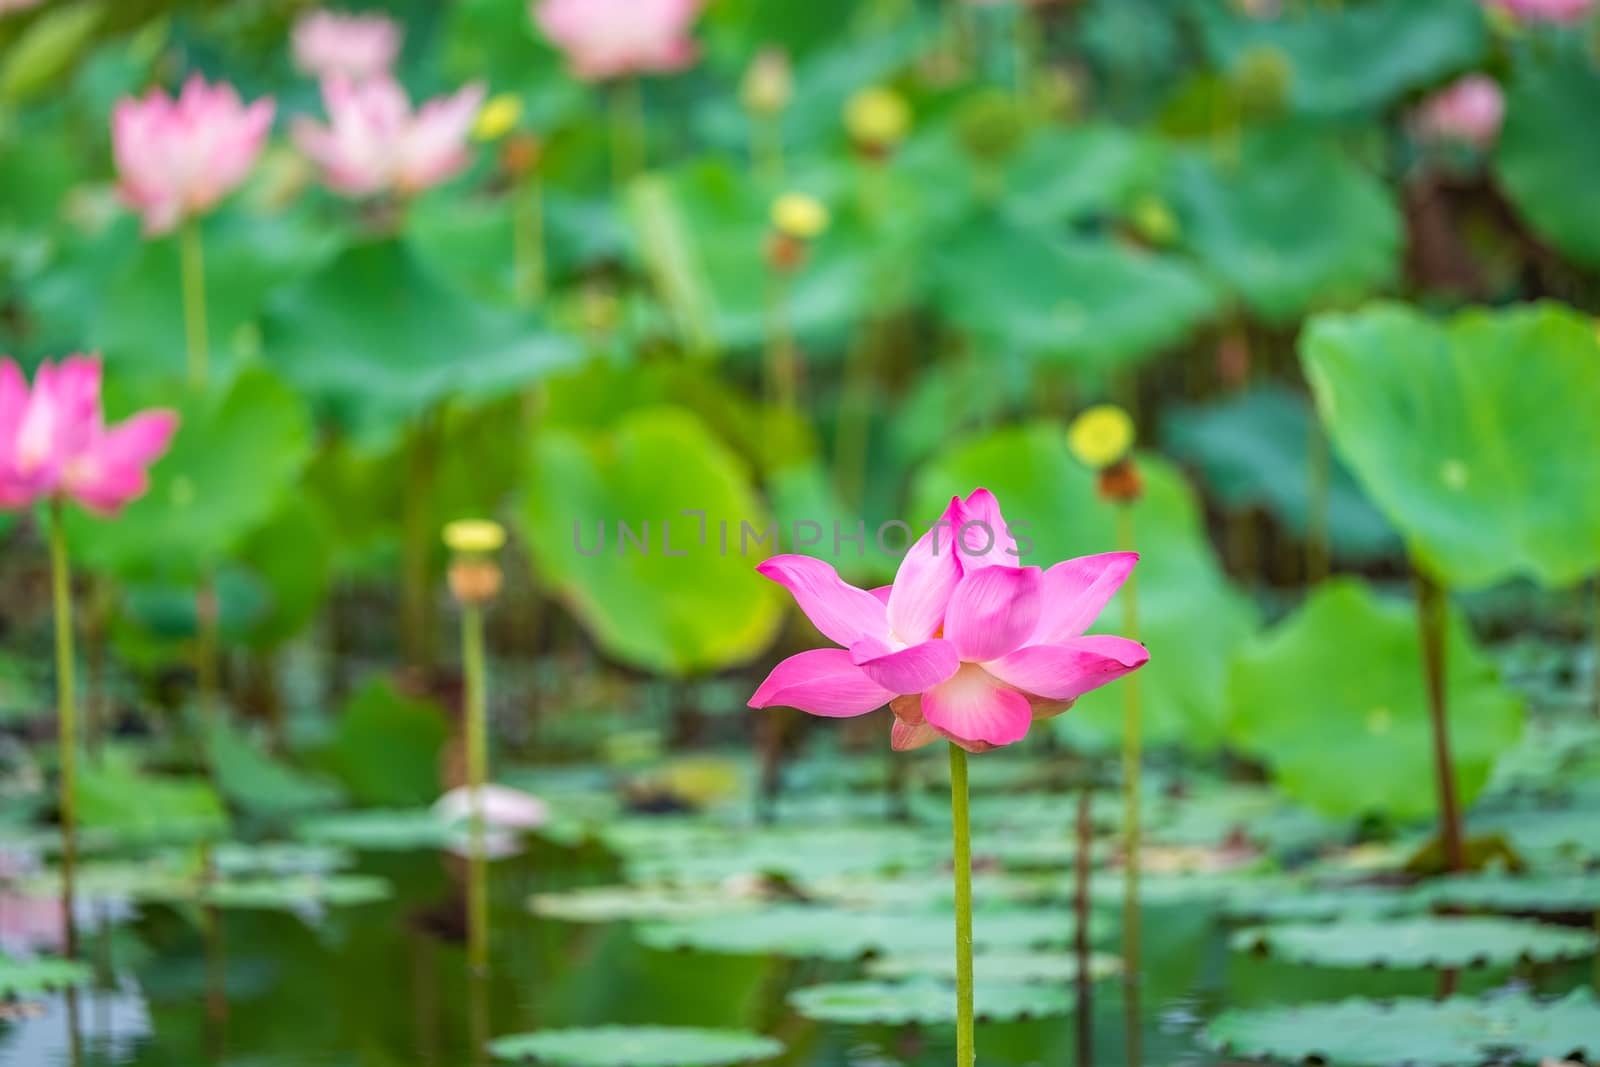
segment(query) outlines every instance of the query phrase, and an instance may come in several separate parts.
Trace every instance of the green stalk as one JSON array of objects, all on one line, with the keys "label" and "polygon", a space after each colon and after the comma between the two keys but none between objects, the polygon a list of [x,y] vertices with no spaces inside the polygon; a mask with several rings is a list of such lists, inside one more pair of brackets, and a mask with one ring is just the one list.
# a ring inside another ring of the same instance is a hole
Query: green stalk
[{"label": "green stalk", "polygon": [[187,349],[188,382],[191,390],[198,392],[205,388],[208,378],[209,347],[202,238],[198,219],[191,218],[185,221],[179,232],[180,268]]},{"label": "green stalk", "polygon": [[[1142,730],[1139,674],[1135,672],[1122,679],[1123,696],[1124,882],[1123,925],[1125,1049],[1128,1063],[1133,1067],[1142,1064],[1142,1038],[1140,1008],[1141,913],[1140,908],[1141,850],[1141,796]],[[1139,633],[1136,578],[1131,573],[1123,587],[1123,636],[1137,642]],[[1132,506],[1125,503],[1117,508],[1118,547],[1123,551],[1133,551],[1135,542]]]},{"label": "green stalk", "polygon": [[957,1005],[956,1032],[957,1054],[956,1067],[975,1067],[971,861],[967,753],[959,746],[951,742],[949,749],[954,859],[953,873],[955,889]]},{"label": "green stalk", "polygon": [[51,501],[50,547],[58,703],[59,784],[58,804],[62,840],[61,871],[66,957],[76,958],[76,939],[73,919],[76,861],[76,730],[75,675],[70,568],[66,545],[63,502],[57,497]]},{"label": "green stalk", "polygon": [[532,173],[512,193],[514,255],[516,272],[516,292],[519,303],[526,307],[536,306],[544,300],[547,287],[547,269],[544,242],[544,212],[542,183],[537,173]]},{"label": "green stalk", "polygon": [[1090,1067],[1093,1061],[1091,956],[1089,936],[1090,920],[1090,880],[1092,841],[1092,790],[1087,781],[1079,791],[1075,821],[1074,894],[1073,899],[1075,926],[1073,946],[1077,972],[1075,978],[1076,1060],[1078,1067]]},{"label": "green stalk", "polygon": [[488,754],[484,643],[482,608],[476,604],[464,604],[462,619],[462,650],[465,685],[466,768],[472,799],[469,874],[469,965],[477,974],[486,971],[488,962],[488,903],[485,849],[485,822],[483,814],[483,794],[487,772]]},{"label": "green stalk", "polygon": [[618,191],[622,189],[644,169],[645,135],[642,92],[638,77],[628,77],[618,81],[612,86],[610,98],[613,179]]},{"label": "green stalk", "polygon": [[1433,738],[1435,768],[1439,798],[1441,838],[1448,871],[1463,872],[1466,867],[1460,811],[1455,787],[1454,768],[1449,735],[1446,689],[1445,610],[1445,590],[1428,574],[1418,567],[1416,574],[1418,618],[1425,681]]},{"label": "green stalk", "polygon": [[785,168],[782,117],[774,116],[760,116],[751,118],[751,153],[753,173],[757,181],[775,187],[782,181]]},{"label": "green stalk", "polygon": [[1329,566],[1329,538],[1328,525],[1330,462],[1328,444],[1316,420],[1312,420],[1309,429],[1308,507],[1305,568],[1307,585],[1315,584],[1327,577]]}]

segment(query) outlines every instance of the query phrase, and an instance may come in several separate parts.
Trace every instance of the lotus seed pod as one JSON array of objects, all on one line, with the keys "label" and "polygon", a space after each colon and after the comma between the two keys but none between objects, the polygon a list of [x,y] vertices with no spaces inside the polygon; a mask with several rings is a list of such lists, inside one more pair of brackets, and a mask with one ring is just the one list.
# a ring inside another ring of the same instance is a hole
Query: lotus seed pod
[{"label": "lotus seed pod", "polygon": [[1083,465],[1102,471],[1120,462],[1132,448],[1135,438],[1135,429],[1131,418],[1126,411],[1115,405],[1103,404],[1086,409],[1068,426],[1067,437],[1069,449]]},{"label": "lotus seed pod", "polygon": [[787,109],[793,97],[793,82],[791,66],[786,51],[776,48],[767,48],[758,53],[746,70],[740,86],[740,99],[745,109],[752,115],[769,118],[777,116]]},{"label": "lotus seed pod", "polygon": [[1026,136],[1026,127],[1015,103],[1008,94],[993,89],[974,96],[961,107],[956,118],[957,135],[965,151],[975,160],[987,163],[1001,163],[1019,148]]},{"label": "lotus seed pod", "polygon": [[479,556],[463,556],[452,561],[447,571],[448,583],[452,594],[458,603],[465,605],[480,605],[493,600],[498,594],[502,585],[502,572],[498,564],[491,559]]},{"label": "lotus seed pod", "polygon": [[454,552],[465,555],[487,555],[498,551],[505,543],[506,531],[500,524],[489,520],[475,519],[463,519],[450,522],[444,527],[443,542]]},{"label": "lotus seed pod", "polygon": [[472,131],[475,139],[484,142],[498,140],[513,130],[520,120],[523,112],[523,106],[520,97],[513,93],[501,93],[488,100],[477,114]]},{"label": "lotus seed pod", "polygon": [[814,197],[800,193],[785,193],[775,200],[771,210],[771,223],[778,232],[793,239],[804,241],[814,240],[829,226],[830,216],[827,207]]},{"label": "lotus seed pod", "polygon": [[904,98],[892,90],[881,87],[868,87],[852,95],[846,105],[844,117],[847,131],[853,142],[864,151],[873,154],[885,154],[902,142],[909,132],[911,120],[910,109]]}]

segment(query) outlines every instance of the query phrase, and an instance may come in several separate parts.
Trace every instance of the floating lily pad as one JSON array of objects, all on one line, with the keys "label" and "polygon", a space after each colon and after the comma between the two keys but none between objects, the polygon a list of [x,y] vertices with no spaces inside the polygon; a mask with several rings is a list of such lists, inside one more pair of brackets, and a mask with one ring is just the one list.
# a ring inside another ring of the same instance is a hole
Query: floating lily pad
[{"label": "floating lily pad", "polygon": [[[666,950],[683,949],[733,955],[776,955],[849,961],[871,954],[894,955],[951,948],[954,936],[953,920],[949,914],[854,911],[828,907],[785,906],[739,915],[734,922],[718,916],[642,925],[636,935],[650,947]],[[1062,911],[980,911],[974,918],[974,944],[987,949],[1057,947],[1069,944],[1074,933],[1071,917]]]},{"label": "floating lily pad", "polygon": [[[979,952],[973,959],[975,980],[980,984],[1056,983],[1075,981],[1079,972],[1076,956],[1067,952],[1008,951]],[[873,977],[882,979],[935,978],[952,981],[957,977],[954,954],[946,950],[892,956],[868,961],[865,971]],[[1097,980],[1112,977],[1123,971],[1121,958],[1113,955],[1096,952],[1090,955],[1089,968],[1091,977]]]},{"label": "floating lily pad", "polygon": [[565,1067],[716,1067],[775,1058],[785,1050],[781,1041],[752,1032],[681,1027],[627,1026],[607,1026],[603,1027],[562,1029],[498,1038],[489,1044],[490,1053],[498,1059],[533,1061]]},{"label": "floating lily pad", "polygon": [[[797,1013],[812,1020],[842,1024],[880,1024],[895,1025],[955,1023],[956,1017],[956,992],[954,984],[926,980],[902,982],[861,981],[836,983],[800,988],[789,995],[788,1001]],[[986,982],[975,986],[974,1008],[977,1019],[984,1021],[1009,1021],[1069,1014],[1074,1006],[1070,990],[1051,985]]]},{"label": "floating lily pad", "polygon": [[1260,951],[1301,964],[1339,968],[1457,968],[1510,965],[1522,961],[1543,962],[1585,958],[1595,953],[1600,941],[1594,933],[1529,922],[1488,918],[1437,917],[1389,920],[1346,920],[1331,924],[1288,924],[1237,931],[1230,943],[1238,951]]},{"label": "floating lily pad", "polygon": [[361,850],[386,851],[426,850],[447,847],[455,838],[455,828],[428,808],[420,809],[378,809],[319,816],[303,820],[296,828],[297,835],[309,842]]},{"label": "floating lily pad", "polygon": [[393,887],[383,878],[362,875],[339,874],[329,876],[303,875],[274,878],[230,878],[217,881],[203,887],[201,898],[208,903],[227,909],[282,910],[300,912],[373,903],[387,899],[393,895]]},{"label": "floating lily pad", "polygon": [[947,842],[900,827],[819,826],[815,828],[777,827],[760,832],[735,833],[702,824],[681,825],[678,831],[653,827],[650,821],[614,824],[601,833],[607,845],[623,853],[628,878],[634,881],[717,882],[731,876],[747,874],[776,874],[807,882],[830,877],[932,867],[949,856]]},{"label": "floating lily pad", "polygon": [[223,843],[213,848],[211,855],[212,863],[219,874],[226,876],[323,874],[349,867],[355,863],[355,856],[347,849],[321,845],[310,845],[291,842],[263,842],[259,843]]},{"label": "floating lily pad", "polygon": [[534,913],[545,917],[580,923],[599,923],[633,920],[675,920],[720,915],[761,907],[761,901],[754,898],[741,898],[723,889],[708,886],[697,889],[681,889],[659,886],[600,886],[533,895],[529,903]]},{"label": "floating lily pad", "polygon": [[1223,909],[1228,919],[1273,922],[1316,922],[1354,917],[1364,919],[1411,914],[1428,910],[1428,898],[1405,889],[1374,886],[1308,886],[1295,883],[1269,882],[1260,885],[1242,884],[1227,896]]},{"label": "floating lily pad", "polygon": [[1479,588],[1521,575],[1554,589],[1568,586],[1600,570],[1600,495],[1591,491],[1593,471],[1600,468],[1600,424],[1576,398],[1600,397],[1600,345],[1592,317],[1555,304],[1468,311],[1442,323],[1400,304],[1378,304],[1353,314],[1321,316],[1302,334],[1302,362],[1335,443],[1368,493],[1406,538],[1412,552],[1437,578],[1457,589]]},{"label": "floating lily pad", "polygon": [[1600,1006],[1588,990],[1578,990],[1558,1001],[1541,1002],[1525,993],[1482,999],[1455,997],[1443,1001],[1404,999],[1388,1004],[1365,1000],[1225,1012],[1205,1029],[1205,1040],[1218,1049],[1237,1056],[1358,1065],[1414,1064],[1435,1067],[1465,1067],[1486,1062],[1593,1061],[1600,1052]]},{"label": "floating lily pad", "polygon": [[92,968],[79,962],[51,957],[39,957],[23,960],[13,959],[0,954],[0,999],[11,999],[52,992],[69,987],[87,984],[92,978]]},{"label": "floating lily pad", "polygon": [[1422,893],[1437,906],[1518,913],[1564,914],[1600,911],[1600,874],[1573,873],[1569,874],[1534,874],[1523,876],[1496,874],[1445,878],[1428,883]]}]

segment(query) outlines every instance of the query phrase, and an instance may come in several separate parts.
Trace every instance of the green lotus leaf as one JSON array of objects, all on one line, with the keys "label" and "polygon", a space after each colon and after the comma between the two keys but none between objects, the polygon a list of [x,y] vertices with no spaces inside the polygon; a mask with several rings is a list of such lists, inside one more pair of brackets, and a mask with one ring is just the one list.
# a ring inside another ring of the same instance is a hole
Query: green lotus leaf
[{"label": "green lotus leaf", "polygon": [[201,900],[224,909],[255,910],[315,911],[333,907],[355,906],[383,901],[393,896],[393,888],[386,879],[365,875],[339,874],[333,875],[303,874],[279,877],[224,878],[204,885],[199,895]]},{"label": "green lotus leaf", "polygon": [[[816,1021],[843,1024],[936,1025],[956,1022],[956,991],[953,984],[922,980],[904,982],[856,981],[804,987],[789,994],[789,1003],[799,1015]],[[975,987],[974,1014],[979,1021],[1009,1021],[1065,1015],[1073,1010],[1072,993],[1065,987],[1035,984],[984,982]]]},{"label": "green lotus leaf", "polygon": [[[1229,692],[1233,712],[1229,732],[1234,743],[1268,763],[1281,790],[1327,816],[1389,815],[1398,818],[1426,817],[1436,809],[1431,721],[1427,706],[1415,609],[1405,602],[1380,599],[1358,580],[1341,578],[1319,585],[1295,614],[1244,648],[1234,662]],[[1457,794],[1465,806],[1484,788],[1496,759],[1519,739],[1523,715],[1521,698],[1499,684],[1493,662],[1477,649],[1459,612],[1450,614],[1446,640],[1446,689]]]},{"label": "green lotus leaf", "polygon": [[221,843],[212,849],[211,858],[216,871],[224,877],[311,875],[324,875],[349,867],[355,863],[355,856],[348,850],[331,846],[281,842],[239,843]]},{"label": "green lotus leaf", "polygon": [[331,782],[306,773],[272,757],[247,735],[219,716],[210,726],[208,752],[212,774],[224,796],[241,809],[257,817],[272,818],[334,807],[343,799],[343,792]]},{"label": "green lotus leaf", "polygon": [[496,1059],[542,1062],[562,1067],[715,1067],[771,1059],[783,1053],[784,1047],[780,1041],[751,1032],[683,1027],[635,1026],[607,1026],[588,1028],[555,1029],[494,1039],[488,1049]]},{"label": "green lotus leaf", "polygon": [[126,753],[112,751],[99,762],[79,767],[76,789],[78,824],[88,834],[108,834],[123,842],[141,843],[214,840],[225,835],[230,821],[221,799],[208,780],[197,776],[161,776],[150,774],[137,767]]},{"label": "green lotus leaf", "polygon": [[[973,960],[975,980],[982,986],[1074,982],[1080,971],[1076,957],[1066,952],[1037,952],[1017,950],[977,953]],[[949,950],[892,956],[869,960],[866,965],[866,972],[874,978],[895,980],[925,978],[955,981],[956,967],[953,955]],[[1106,979],[1122,973],[1122,960],[1117,956],[1096,952],[1091,954],[1089,970],[1094,980]]]},{"label": "green lotus leaf", "polygon": [[1541,1001],[1522,991],[1486,999],[1454,997],[1440,1001],[1407,998],[1390,1003],[1362,1000],[1224,1012],[1204,1032],[1208,1044],[1234,1055],[1288,1061],[1332,1062],[1355,1065],[1417,1064],[1421,1067],[1468,1067],[1485,1062],[1592,1061],[1600,1047],[1600,1006],[1591,992],[1580,989],[1557,1001]]},{"label": "green lotus leaf", "polygon": [[1600,875],[1589,873],[1562,874],[1552,872],[1526,875],[1490,874],[1444,878],[1428,882],[1422,894],[1436,906],[1457,909],[1495,911],[1518,913],[1570,914],[1600,911]]},{"label": "green lotus leaf", "polygon": [[1254,17],[1220,0],[1205,0],[1195,6],[1208,50],[1219,64],[1236,74],[1249,55],[1267,52],[1281,56],[1288,71],[1286,102],[1293,110],[1316,116],[1345,117],[1379,111],[1400,97],[1477,63],[1488,48],[1488,34],[1480,6],[1448,0],[1383,0],[1350,7],[1297,9],[1272,18]]},{"label": "green lotus leaf", "polygon": [[1600,266],[1600,219],[1583,207],[1584,177],[1600,165],[1600,144],[1584,134],[1600,100],[1600,73],[1576,39],[1565,47],[1543,40],[1537,50],[1525,49],[1518,52],[1506,98],[1506,121],[1499,140],[1495,164],[1500,181],[1515,207],[1539,236],[1576,261],[1590,267]]},{"label": "green lotus leaf", "polygon": [[[1212,405],[1176,409],[1163,422],[1163,441],[1176,457],[1196,466],[1209,487],[1228,508],[1263,507],[1299,538],[1307,536],[1311,506],[1311,433],[1324,433],[1313,421],[1312,409],[1301,394],[1282,386],[1268,384],[1255,387]],[[1342,558],[1367,559],[1392,554],[1400,545],[1394,529],[1366,498],[1346,466],[1326,452],[1326,534],[1333,554]],[[1332,451],[1325,439],[1319,447]]]},{"label": "green lotus leaf", "polygon": [[180,425],[169,452],[152,466],[150,490],[110,520],[96,519],[75,509],[69,513],[69,536],[76,563],[128,577],[159,576],[174,580],[192,580],[230,559],[242,540],[269,518],[304,465],[311,446],[311,428],[303,404],[292,391],[265,369],[252,368],[241,373],[226,391],[192,398],[179,405]]},{"label": "green lotus leaf", "polygon": [[475,303],[434,276],[407,244],[396,239],[352,245],[317,273],[277,292],[262,325],[266,358],[339,423],[371,432],[387,430],[449,397],[484,398],[513,392],[576,360],[579,352],[566,341],[543,332],[533,317]]},{"label": "green lotus leaf", "polygon": [[755,573],[754,564],[774,549],[756,544],[741,549],[742,532],[747,526],[754,538],[770,526],[742,465],[698,419],[682,410],[664,407],[631,412],[608,432],[585,434],[551,428],[537,437],[523,511],[530,549],[541,572],[608,653],[641,667],[672,673],[720,668],[752,657],[772,639],[782,617],[781,589]]},{"label": "green lotus leaf", "polygon": [[[643,944],[662,950],[683,949],[727,955],[773,955],[834,960],[854,960],[870,954],[906,954],[950,947],[953,924],[948,913],[866,912],[836,907],[781,906],[739,915],[737,923],[718,916],[643,924],[636,932]],[[1066,946],[1073,936],[1071,918],[1058,911],[1006,910],[977,912],[974,922],[974,945],[987,949],[1011,949]]]},{"label": "green lotus leaf", "polygon": [[1011,194],[1006,209],[1023,224],[1048,226],[1122,212],[1141,194],[1159,189],[1166,170],[1166,153],[1161,141],[1132,129],[1112,124],[1088,123],[1067,128],[1053,128],[1036,132],[1008,165],[1006,177]]},{"label": "green lotus leaf", "polygon": [[39,957],[27,959],[14,959],[0,954],[0,1000],[7,1000],[55,992],[70,987],[86,985],[93,980],[93,972],[89,965],[70,960],[51,957]]},{"label": "green lotus leaf", "polygon": [[808,882],[829,877],[931,867],[948,858],[950,843],[902,827],[821,825],[811,828],[788,826],[767,828],[764,832],[736,833],[703,824],[681,824],[675,829],[660,825],[660,819],[612,823],[600,833],[606,845],[623,855],[627,877],[636,882],[669,881],[686,884],[716,882],[738,875],[767,874]]},{"label": "green lotus leaf", "polygon": [[1246,137],[1237,159],[1224,161],[1197,152],[1178,162],[1171,197],[1182,227],[1183,243],[1235,291],[1249,310],[1270,323],[1287,325],[1311,309],[1348,305],[1395,282],[1400,265],[1401,218],[1387,188],[1339,148],[1292,131],[1278,130]]},{"label": "green lotus leaf", "polygon": [[[1150,664],[1139,672],[1146,738],[1157,743],[1180,741],[1206,748],[1220,743],[1226,718],[1225,689],[1228,659],[1255,623],[1250,607],[1226,585],[1208,540],[1192,490],[1173,466],[1153,456],[1140,458],[1146,493],[1133,510],[1134,546],[1142,555],[1136,574],[1141,639],[1151,650]],[[1115,508],[1098,497],[1094,475],[1070,456],[1061,426],[1040,422],[952,443],[916,475],[911,496],[914,514],[931,523],[952,497],[985,485],[997,495],[1009,524],[1027,532],[1034,546],[1025,562],[1049,565],[1059,560],[1119,549]],[[1059,723],[1083,738],[1110,745],[1122,735],[1120,683],[1084,697]],[[1107,607],[1095,628],[1103,632],[1121,633],[1121,596]]]},{"label": "green lotus leaf", "polygon": [[1258,884],[1242,883],[1227,894],[1223,911],[1228,919],[1261,922],[1316,922],[1340,920],[1349,917],[1364,919],[1414,914],[1427,911],[1430,905],[1428,896],[1401,888],[1358,885],[1326,886],[1307,885],[1296,882],[1270,881]]},{"label": "green lotus leaf", "polygon": [[253,648],[274,649],[301,633],[315,619],[328,590],[331,552],[329,533],[313,503],[298,492],[283,499],[276,513],[241,540],[237,555],[260,584],[267,600],[243,636]]},{"label": "green lotus leaf", "polygon": [[1237,931],[1229,941],[1234,951],[1261,952],[1299,964],[1333,968],[1366,968],[1455,969],[1484,966],[1507,966],[1522,962],[1550,962],[1588,958],[1600,947],[1600,938],[1591,932],[1524,921],[1469,917],[1431,917],[1387,919],[1346,919],[1333,923],[1272,925]]},{"label": "green lotus leaf", "polygon": [[1018,351],[1032,358],[1099,372],[1139,363],[1182,341],[1219,310],[1217,289],[1183,260],[1100,240],[1060,240],[1002,219],[976,217],[939,242],[933,300],[954,323],[991,345]]},{"label": "green lotus leaf", "polygon": [[1496,311],[1472,310],[1440,323],[1401,305],[1379,304],[1356,313],[1324,316],[1312,322],[1303,336],[1302,359],[1324,421],[1340,451],[1374,502],[1401,531],[1419,562],[1452,588],[1477,588],[1520,575],[1559,588],[1600,570],[1600,495],[1591,492],[1593,471],[1600,468],[1600,423],[1589,414],[1600,398],[1600,345],[1592,318],[1549,303]]},{"label": "green lotus leaf", "polygon": [[439,753],[447,741],[448,730],[444,710],[431,700],[411,698],[396,691],[385,679],[375,677],[353,696],[339,714],[337,730],[322,759],[358,803],[394,807],[428,804],[439,795]]},{"label": "green lotus leaf", "polygon": [[456,828],[438,817],[430,808],[416,809],[376,809],[312,817],[302,820],[295,828],[296,836],[310,843],[366,851],[417,851],[443,848],[456,838]]},{"label": "green lotus leaf", "polygon": [[675,888],[660,886],[596,886],[559,892],[535,894],[529,902],[533,913],[544,917],[577,923],[599,923],[636,920],[671,920],[729,914],[758,907],[761,903],[753,898],[740,897],[714,886]]}]

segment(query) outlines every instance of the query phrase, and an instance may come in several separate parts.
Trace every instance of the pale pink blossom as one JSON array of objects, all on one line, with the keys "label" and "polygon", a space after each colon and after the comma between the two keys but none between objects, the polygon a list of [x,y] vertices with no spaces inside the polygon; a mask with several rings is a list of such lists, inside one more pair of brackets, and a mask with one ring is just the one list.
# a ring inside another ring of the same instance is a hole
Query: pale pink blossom
[{"label": "pale pink blossom", "polygon": [[629,75],[677,71],[692,64],[699,51],[689,32],[705,0],[536,0],[531,13],[540,30],[565,53],[574,75],[587,80],[603,80]]},{"label": "pale pink blossom", "polygon": [[[543,826],[550,820],[549,806],[541,799],[523,791],[495,784],[485,784],[481,790],[482,813],[485,825],[492,829],[516,831],[533,831]],[[436,801],[433,807],[434,814],[444,821],[453,823],[469,821],[474,813],[475,791],[468,785],[448,791]]]},{"label": "pale pink blossom", "polygon": [[1498,137],[1505,114],[1504,96],[1497,82],[1484,74],[1472,74],[1463,77],[1426,99],[1414,115],[1414,128],[1419,136],[1429,141],[1460,142],[1487,149]]},{"label": "pale pink blossom", "polygon": [[25,957],[41,952],[52,952],[61,949],[65,943],[65,909],[59,897],[20,895],[0,893],[0,956]]},{"label": "pale pink blossom", "polygon": [[1595,0],[1480,0],[1486,7],[1504,12],[1523,22],[1575,23],[1585,19],[1593,6]]},{"label": "pale pink blossom", "polygon": [[348,14],[324,10],[314,10],[297,19],[292,32],[292,45],[295,64],[300,71],[318,79],[341,77],[356,81],[387,75],[399,53],[402,41],[401,27],[393,20],[380,14]]},{"label": "pale pink blossom", "polygon": [[895,717],[891,743],[895,749],[916,748],[943,737],[973,752],[1021,741],[1033,721],[1064,712],[1079,696],[1143,666],[1149,654],[1142,644],[1118,636],[1084,634],[1138,562],[1136,553],[1122,552],[1076,558],[1049,567],[1019,566],[1018,550],[992,493],[980,488],[964,499],[954,497],[941,520],[909,550],[891,586],[870,592],[846,584],[829,564],[810,557],[786,554],[764,561],[757,570],[787,588],[818,631],[841,647],[806,651],[780,662],[749,700],[752,707],[788,706],[826,717],[858,716],[889,704]]},{"label": "pale pink blossom", "polygon": [[145,232],[153,235],[169,231],[183,220],[206,213],[245,179],[260,153],[273,120],[274,102],[267,97],[245,106],[236,91],[225,82],[209,86],[200,75],[191,76],[175,99],[157,88],[141,99],[129,97],[117,101],[112,114],[112,141],[121,197],[143,215]]},{"label": "pale pink blossom", "polygon": [[39,6],[44,0],[0,0],[0,16],[13,12],[24,11]]},{"label": "pale pink blossom", "polygon": [[389,192],[412,195],[445,181],[465,168],[470,160],[467,141],[486,92],[477,82],[449,95],[427,101],[414,111],[404,88],[386,76],[357,83],[338,77],[323,82],[323,97],[329,121],[324,125],[303,117],[296,122],[292,133],[301,150],[320,167],[325,183],[335,191],[357,197]]},{"label": "pale pink blossom", "polygon": [[0,360],[0,509],[25,509],[39,500],[69,498],[98,513],[111,514],[148,489],[147,468],[166,451],[177,426],[177,414],[166,410],[145,410],[110,428],[104,425],[100,395],[101,367],[97,358],[74,355],[55,365],[47,361],[37,369],[31,391],[19,366],[9,358]]}]

